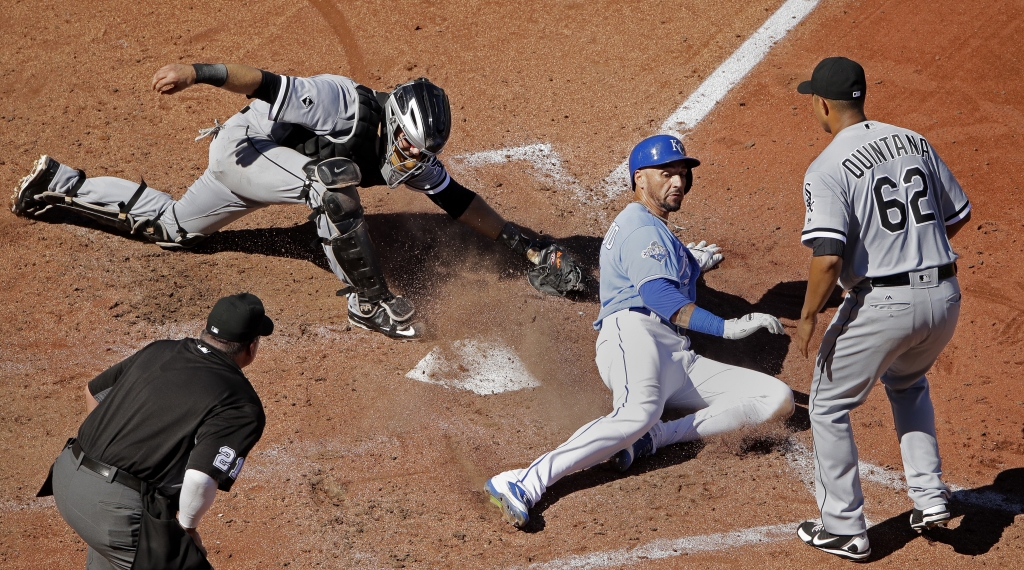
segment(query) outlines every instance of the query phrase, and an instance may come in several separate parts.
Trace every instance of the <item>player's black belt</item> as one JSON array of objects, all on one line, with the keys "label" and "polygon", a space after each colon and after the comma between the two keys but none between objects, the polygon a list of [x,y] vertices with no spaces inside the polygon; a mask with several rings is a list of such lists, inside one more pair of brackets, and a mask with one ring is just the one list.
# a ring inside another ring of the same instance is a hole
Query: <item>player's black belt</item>
[{"label": "player's black belt", "polygon": [[112,480],[122,484],[140,493],[142,486],[142,481],[134,476],[122,470],[91,458],[85,454],[77,440],[72,444],[72,452],[76,460],[81,456],[81,460],[80,465],[105,478],[109,478],[112,471],[114,474]]},{"label": "player's black belt", "polygon": [[[903,273],[873,278],[869,278],[873,287],[886,287],[907,286],[911,284],[911,273],[920,273],[918,272],[913,272],[909,273]],[[957,268],[955,262],[937,268],[938,272],[938,279],[947,279],[956,276],[957,272]]]},{"label": "player's black belt", "polygon": [[649,316],[653,315],[659,319],[664,324],[678,334],[685,334],[685,329],[666,320],[646,307],[631,307],[627,310]]}]

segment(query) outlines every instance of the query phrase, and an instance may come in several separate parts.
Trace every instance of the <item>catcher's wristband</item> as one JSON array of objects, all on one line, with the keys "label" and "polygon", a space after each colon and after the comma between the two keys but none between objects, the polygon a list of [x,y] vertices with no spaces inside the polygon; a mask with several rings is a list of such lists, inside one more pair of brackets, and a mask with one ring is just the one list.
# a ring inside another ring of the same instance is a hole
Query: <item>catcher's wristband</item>
[{"label": "catcher's wristband", "polygon": [[195,71],[196,75],[195,83],[204,83],[219,87],[223,86],[226,82],[228,78],[228,71],[225,64],[207,64],[197,63],[192,65]]}]

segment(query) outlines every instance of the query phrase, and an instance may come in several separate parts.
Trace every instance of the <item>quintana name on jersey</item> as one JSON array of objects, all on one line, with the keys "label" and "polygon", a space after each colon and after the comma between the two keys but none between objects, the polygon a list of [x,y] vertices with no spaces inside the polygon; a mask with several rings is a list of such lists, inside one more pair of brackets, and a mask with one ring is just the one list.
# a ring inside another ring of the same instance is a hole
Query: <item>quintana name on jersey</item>
[{"label": "quintana name on jersey", "polygon": [[[865,174],[876,166],[898,158],[905,155],[930,156],[929,145],[924,137],[914,136],[904,133],[893,133],[869,142],[857,148],[846,158],[841,163],[844,168],[857,179],[861,179]],[[870,123],[865,123],[865,128],[870,128]]]}]

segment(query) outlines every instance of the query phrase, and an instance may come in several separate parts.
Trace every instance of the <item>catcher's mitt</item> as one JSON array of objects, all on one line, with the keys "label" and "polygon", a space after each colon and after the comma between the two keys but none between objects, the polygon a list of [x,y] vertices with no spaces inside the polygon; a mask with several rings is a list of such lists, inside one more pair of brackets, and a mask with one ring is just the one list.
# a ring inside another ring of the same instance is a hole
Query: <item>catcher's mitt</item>
[{"label": "catcher's mitt", "polygon": [[528,271],[528,280],[533,287],[544,293],[562,296],[571,291],[585,291],[584,276],[582,269],[568,253],[560,246],[556,244],[550,244],[543,248],[540,253],[537,265]]}]

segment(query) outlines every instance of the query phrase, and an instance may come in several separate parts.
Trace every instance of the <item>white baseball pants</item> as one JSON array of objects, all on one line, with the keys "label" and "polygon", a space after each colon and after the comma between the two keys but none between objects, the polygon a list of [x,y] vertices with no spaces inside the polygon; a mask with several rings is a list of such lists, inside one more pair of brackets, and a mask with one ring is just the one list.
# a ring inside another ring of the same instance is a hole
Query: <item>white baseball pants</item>
[{"label": "white baseball pants", "polygon": [[689,350],[689,338],[675,332],[655,316],[624,310],[606,317],[596,343],[596,361],[602,380],[613,393],[613,412],[583,426],[562,445],[543,455],[526,468],[502,473],[499,477],[516,481],[525,489],[533,505],[548,488],[565,475],[600,464],[636,441],[655,426],[666,406],[690,412],[686,417],[662,424],[655,434],[657,447],[722,433],[792,414],[794,407],[792,391],[782,382],[768,375],[703,358]]}]

